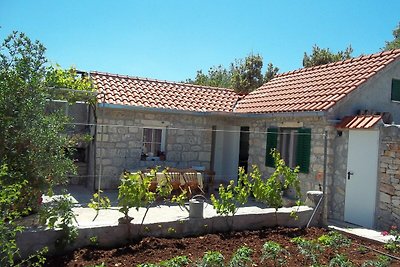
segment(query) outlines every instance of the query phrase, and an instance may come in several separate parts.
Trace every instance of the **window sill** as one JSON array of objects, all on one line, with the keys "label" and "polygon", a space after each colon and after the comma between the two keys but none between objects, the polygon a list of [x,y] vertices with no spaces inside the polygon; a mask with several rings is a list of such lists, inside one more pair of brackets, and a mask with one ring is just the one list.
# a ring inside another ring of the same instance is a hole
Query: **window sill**
[{"label": "window sill", "polygon": [[160,159],[160,157],[147,157],[143,159],[142,157],[141,161],[165,161],[165,159]]}]

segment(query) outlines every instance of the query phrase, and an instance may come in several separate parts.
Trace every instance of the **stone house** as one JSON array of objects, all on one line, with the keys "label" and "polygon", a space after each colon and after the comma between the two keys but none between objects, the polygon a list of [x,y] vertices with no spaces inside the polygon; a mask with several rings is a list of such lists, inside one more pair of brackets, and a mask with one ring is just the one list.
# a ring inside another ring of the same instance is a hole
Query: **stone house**
[{"label": "stone house", "polygon": [[119,183],[120,174],[124,169],[135,170],[153,166],[165,166],[185,168],[196,166],[214,170],[218,181],[236,180],[238,165],[250,169],[252,165],[257,165],[264,175],[269,175],[273,171],[270,153],[271,148],[278,148],[289,167],[300,166],[302,190],[322,190],[325,180],[328,199],[329,218],[346,221],[364,226],[381,228],[393,223],[399,224],[400,208],[400,129],[394,125],[400,123],[400,49],[319,66],[301,69],[281,74],[248,95],[239,95],[229,89],[208,87],[96,72],[89,73],[98,90],[97,122],[95,140],[92,146],[89,164],[87,185],[96,187],[100,181],[102,188],[115,188]]}]

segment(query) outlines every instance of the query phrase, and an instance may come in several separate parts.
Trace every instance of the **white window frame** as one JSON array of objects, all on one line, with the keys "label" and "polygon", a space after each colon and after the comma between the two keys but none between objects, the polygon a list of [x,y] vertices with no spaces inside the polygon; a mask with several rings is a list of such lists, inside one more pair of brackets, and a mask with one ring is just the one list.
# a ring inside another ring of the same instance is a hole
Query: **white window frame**
[{"label": "white window frame", "polygon": [[[162,127],[148,126],[144,126],[142,130],[142,152],[144,152],[144,133],[145,129],[149,129],[153,130],[160,129],[161,131],[161,152],[164,152],[165,154],[166,140],[166,127]],[[158,156],[153,154],[152,159],[156,159],[159,158]]]}]

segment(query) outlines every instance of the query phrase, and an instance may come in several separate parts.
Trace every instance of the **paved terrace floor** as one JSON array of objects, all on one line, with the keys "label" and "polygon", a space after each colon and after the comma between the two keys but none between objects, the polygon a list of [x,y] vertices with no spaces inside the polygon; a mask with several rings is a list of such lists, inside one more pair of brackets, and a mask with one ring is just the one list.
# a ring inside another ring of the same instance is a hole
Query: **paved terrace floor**
[{"label": "paved terrace floor", "polygon": [[[118,212],[117,200],[118,194],[118,190],[108,190],[101,194],[108,197],[111,202],[111,208],[106,210],[100,210],[96,218],[96,213],[93,209],[86,207],[92,197],[92,192],[81,186],[68,186],[68,190],[75,205],[74,210],[76,215],[79,228],[86,228],[104,226],[112,226],[118,224],[118,218],[122,217],[122,213]],[[164,203],[160,203],[150,208],[146,216],[144,223],[158,223],[176,221],[188,218],[189,213],[185,210],[176,205],[168,205]],[[380,242],[387,242],[392,236],[384,236],[378,231],[347,223],[333,220],[328,220],[328,227],[332,229]],[[263,213],[267,209],[258,203],[250,202],[246,206],[239,209],[237,214],[256,213]],[[141,208],[137,211],[131,208],[129,215],[135,219],[131,222],[137,224],[141,223],[146,210],[145,208]],[[209,203],[204,207],[204,219],[218,215]],[[57,188],[55,191],[57,195],[61,192],[61,188]]]}]

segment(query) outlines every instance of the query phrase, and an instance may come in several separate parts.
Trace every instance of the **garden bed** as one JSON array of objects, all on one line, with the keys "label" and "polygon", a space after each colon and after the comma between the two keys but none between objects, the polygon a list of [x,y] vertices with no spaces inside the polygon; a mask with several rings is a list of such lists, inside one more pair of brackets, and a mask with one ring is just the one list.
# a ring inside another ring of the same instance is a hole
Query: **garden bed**
[{"label": "garden bed", "polygon": [[[274,259],[262,260],[263,245],[268,241],[273,241],[279,243],[283,249],[288,251],[277,255],[276,264],[279,259],[283,260],[282,266],[311,266],[313,256],[319,264],[326,265],[335,257],[343,263],[345,258],[338,259],[337,255],[343,255],[355,266],[361,266],[370,260],[376,262],[365,266],[400,266],[400,262],[393,259],[390,265],[378,265],[377,261],[381,255],[372,249],[400,257],[400,253],[394,253],[384,248],[383,244],[348,236],[350,242],[346,245],[344,236],[329,237],[322,241],[317,239],[330,231],[322,228],[310,228],[306,229],[292,228],[269,228],[261,230],[216,234],[209,234],[197,237],[173,238],[164,238],[148,237],[132,242],[128,245],[112,249],[104,249],[96,247],[94,239],[91,247],[75,250],[62,256],[55,256],[48,259],[47,266],[134,266],[145,263],[159,263],[177,256],[186,256],[191,262],[186,266],[193,266],[202,259],[205,251],[221,251],[227,264],[235,251],[242,246],[247,246],[253,251],[251,257],[255,266],[274,266]],[[309,247],[306,244],[318,244],[320,250]],[[352,266],[346,263],[342,265],[332,265],[335,266]],[[304,238],[294,242],[296,237]],[[302,240],[315,241],[302,243]],[[326,244],[333,241],[333,244]],[[303,249],[298,247],[302,245]]]}]

